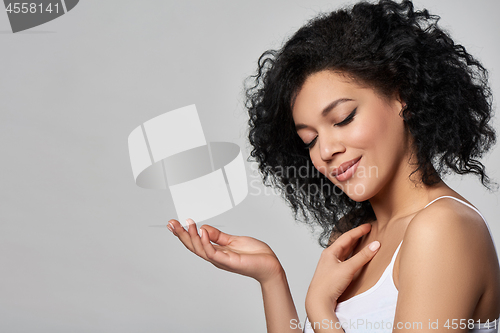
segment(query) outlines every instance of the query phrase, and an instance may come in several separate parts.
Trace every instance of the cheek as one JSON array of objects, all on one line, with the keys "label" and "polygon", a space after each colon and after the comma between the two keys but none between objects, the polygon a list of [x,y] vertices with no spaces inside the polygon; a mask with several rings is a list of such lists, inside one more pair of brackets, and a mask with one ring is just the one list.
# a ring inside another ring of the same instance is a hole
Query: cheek
[{"label": "cheek", "polygon": [[351,133],[353,142],[360,145],[358,147],[362,149],[366,149],[373,153],[372,158],[376,158],[372,163],[382,163],[387,162],[393,157],[400,153],[405,141],[404,130],[404,124],[401,118],[398,119],[386,113],[380,112],[378,116],[367,117],[361,126],[357,127]]},{"label": "cheek", "polygon": [[345,137],[346,141],[352,144],[352,147],[357,148],[363,149],[372,147],[377,145],[383,139],[387,132],[387,128],[386,124],[383,119],[378,118],[374,117],[365,117],[365,119],[360,119],[356,124],[356,126],[352,126],[347,132]]}]

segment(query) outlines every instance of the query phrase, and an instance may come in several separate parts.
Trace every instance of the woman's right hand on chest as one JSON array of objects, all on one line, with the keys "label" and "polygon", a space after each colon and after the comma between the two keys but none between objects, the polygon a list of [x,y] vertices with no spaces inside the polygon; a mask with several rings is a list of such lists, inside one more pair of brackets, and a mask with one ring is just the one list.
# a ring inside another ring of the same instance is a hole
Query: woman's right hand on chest
[{"label": "woman's right hand on chest", "polygon": [[187,249],[221,269],[254,278],[262,284],[263,283],[283,273],[283,269],[275,254],[267,244],[254,238],[243,236],[237,236],[226,234],[215,228],[208,225],[201,225],[199,235],[193,221],[188,218],[188,231],[185,230],[177,220],[170,220],[168,228],[184,245]]}]

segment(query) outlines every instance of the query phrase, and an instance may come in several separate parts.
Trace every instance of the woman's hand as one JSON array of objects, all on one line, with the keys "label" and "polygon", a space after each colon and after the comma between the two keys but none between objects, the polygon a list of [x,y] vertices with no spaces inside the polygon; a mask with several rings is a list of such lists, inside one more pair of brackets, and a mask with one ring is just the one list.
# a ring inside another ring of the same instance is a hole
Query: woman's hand
[{"label": "woman's hand", "polygon": [[351,258],[347,259],[352,252],[357,243],[358,239],[369,232],[371,228],[371,224],[363,224],[341,235],[336,241],[323,251],[320,258],[306,297],[306,310],[310,318],[313,317],[310,312],[314,312],[317,307],[330,307],[333,312],[338,299],[350,284],[356,272],[372,259],[380,247],[378,240],[371,243]]},{"label": "woman's hand", "polygon": [[168,227],[190,251],[210,262],[215,266],[221,269],[254,278],[262,284],[276,277],[280,277],[283,273],[282,267],[278,259],[275,254],[267,244],[251,237],[235,236],[224,233],[217,229],[208,225],[203,225],[200,229],[200,234],[197,232],[195,223],[190,219],[188,219],[188,232],[183,228],[177,220],[169,220]]}]

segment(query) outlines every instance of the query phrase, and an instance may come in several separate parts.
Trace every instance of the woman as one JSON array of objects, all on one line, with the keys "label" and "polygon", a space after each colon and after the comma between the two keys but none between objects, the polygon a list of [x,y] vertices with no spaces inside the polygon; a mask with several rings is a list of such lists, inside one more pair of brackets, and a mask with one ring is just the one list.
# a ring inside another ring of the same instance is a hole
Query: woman
[{"label": "woman", "polygon": [[[477,174],[486,188],[492,185],[478,158],[495,143],[495,132],[488,123],[491,117],[491,98],[485,68],[437,26],[438,18],[425,11],[414,11],[411,1],[396,2],[383,0],[375,4],[364,3],[315,18],[294,34],[279,51],[268,51],[261,56],[254,85],[247,90],[247,106],[250,117],[249,139],[265,183],[279,188],[298,217],[324,229],[319,242],[325,246],[306,297],[307,332],[450,331],[498,332],[500,308],[500,271],[497,255],[486,221],[468,201],[446,185],[441,178],[444,173]],[[265,244],[252,238],[227,235],[210,226],[202,226],[198,233],[191,220],[187,232],[173,219],[168,227],[189,250],[220,268],[255,278],[262,288],[268,332],[298,331],[300,327],[283,268],[271,249]]]}]

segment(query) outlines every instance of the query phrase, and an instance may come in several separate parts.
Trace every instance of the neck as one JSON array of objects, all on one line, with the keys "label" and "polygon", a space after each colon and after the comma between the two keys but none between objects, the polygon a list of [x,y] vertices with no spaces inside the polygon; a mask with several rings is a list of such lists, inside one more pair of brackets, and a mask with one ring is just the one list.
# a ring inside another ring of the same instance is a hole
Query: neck
[{"label": "neck", "polygon": [[419,181],[412,181],[412,179],[421,179],[421,174],[417,173],[413,174],[410,180],[410,175],[412,172],[411,163],[403,163],[392,175],[392,179],[386,182],[387,185],[383,188],[373,197],[369,200],[376,216],[376,221],[371,228],[377,228],[377,231],[383,231],[391,222],[414,214],[425,207],[426,204],[430,202],[437,192],[442,192],[444,188],[449,188],[441,179],[434,185],[426,185]]}]

